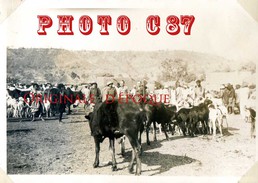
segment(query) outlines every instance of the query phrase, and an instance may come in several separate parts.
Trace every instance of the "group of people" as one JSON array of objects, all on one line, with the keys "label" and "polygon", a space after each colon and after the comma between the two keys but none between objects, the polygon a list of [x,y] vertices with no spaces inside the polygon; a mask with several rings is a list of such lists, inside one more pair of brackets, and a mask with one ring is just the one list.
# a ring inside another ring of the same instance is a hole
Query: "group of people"
[{"label": "group of people", "polygon": [[137,82],[137,86],[136,84],[130,91],[129,89],[126,85],[124,80],[122,80],[116,85],[111,81],[109,81],[107,82],[105,87],[101,89],[98,86],[97,82],[92,82],[81,89],[81,91],[84,95],[87,101],[89,101],[89,103],[95,103],[98,101],[102,101],[102,102],[106,101],[110,101],[119,98],[117,97],[123,98],[127,97],[129,95],[133,96],[138,95],[143,95],[141,96],[147,95],[147,91],[146,82],[140,82],[142,81]]},{"label": "group of people", "polygon": [[224,105],[227,107],[229,115],[230,114],[234,113],[237,114],[241,114],[242,117],[245,118],[245,112],[247,108],[251,107],[255,107],[250,103],[250,99],[253,98],[255,99],[255,88],[250,87],[247,83],[243,82],[242,86],[238,84],[234,87],[232,84],[228,84],[223,86],[221,92],[221,97]]},{"label": "group of people", "polygon": [[[115,99],[119,97],[121,98],[125,98],[129,95],[132,97],[142,96],[146,96],[149,98],[155,97],[155,101],[164,103],[167,105],[176,105],[178,110],[183,107],[191,107],[197,105],[205,100],[205,98],[214,97],[211,91],[207,91],[202,85],[201,80],[197,80],[195,87],[190,87],[185,84],[181,83],[177,80],[174,86],[164,86],[159,88],[155,88],[151,91],[147,86],[147,80],[139,81],[130,89],[126,84],[124,80],[122,80],[119,82],[108,81],[104,87],[101,90],[98,85],[95,81],[84,85],[80,88],[73,85],[67,86],[63,84],[57,84],[53,85],[50,83],[40,85],[33,81],[32,81],[30,85],[18,84],[16,85],[12,84],[8,86],[8,90],[11,91],[15,89],[26,92],[27,91],[36,95],[36,94],[41,93],[49,89],[57,88],[58,94],[64,97],[64,92],[68,87],[73,91],[80,90],[84,96],[87,103],[96,103],[99,101],[110,101]],[[247,105],[247,102],[250,97],[250,89],[246,83],[241,86],[236,84],[235,89],[232,84],[227,84],[220,88],[220,95],[215,97],[220,97],[224,105],[228,110],[228,114],[234,113],[238,113],[243,114]],[[32,114],[36,113],[41,108],[42,108],[44,114],[44,107],[41,107],[42,103],[35,102],[35,100],[31,103]],[[59,120],[62,121],[62,116],[65,110],[64,104],[59,106]],[[41,117],[42,121],[44,119]],[[34,121],[34,114],[33,119]]]}]

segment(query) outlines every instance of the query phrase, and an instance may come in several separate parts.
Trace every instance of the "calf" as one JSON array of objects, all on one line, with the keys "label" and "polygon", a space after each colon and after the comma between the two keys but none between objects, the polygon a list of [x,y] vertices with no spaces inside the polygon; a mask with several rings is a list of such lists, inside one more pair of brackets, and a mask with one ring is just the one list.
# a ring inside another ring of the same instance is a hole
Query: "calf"
[{"label": "calf", "polygon": [[188,131],[189,127],[189,116],[190,108],[181,108],[176,114],[176,118],[175,116],[176,122],[175,121],[174,125],[177,125],[181,130],[184,136],[186,136],[186,132]]},{"label": "calf", "polygon": [[161,126],[165,134],[167,141],[169,138],[166,131],[168,125],[171,132],[172,134],[173,132],[171,124],[173,118],[174,120],[176,112],[176,107],[174,106],[166,106],[162,103],[157,104],[159,103],[153,105],[147,104],[145,106],[147,118],[146,131],[147,144],[150,145],[149,136],[149,128],[152,122],[153,124],[154,130],[154,141],[157,141],[156,134],[156,122],[159,124],[161,124]]},{"label": "calf", "polygon": [[141,175],[141,161],[139,156],[141,151],[140,138],[141,134],[144,129],[143,118],[145,115],[144,111],[141,109],[139,105],[132,103],[118,103],[118,101],[115,101],[109,104],[102,102],[96,103],[95,107],[93,112],[85,116],[89,121],[90,128],[91,130],[91,134],[94,138],[95,144],[95,154],[96,152],[95,160],[93,166],[95,168],[99,166],[99,158],[100,144],[107,136],[109,139],[110,145],[109,147],[112,153],[112,169],[114,172],[117,168],[115,157],[115,153],[114,140],[124,135],[127,137],[133,149],[132,154],[132,159],[129,165],[129,171],[132,172],[133,170],[133,163],[136,158],[136,175]]},{"label": "calf", "polygon": [[210,133],[211,135],[212,133],[212,129],[213,131],[213,137],[217,136],[216,135],[216,123],[218,123],[218,125],[219,131],[221,136],[223,136],[222,131],[222,120],[221,115],[219,109],[216,109],[214,105],[210,105],[209,108],[209,120],[211,124],[209,125]]},{"label": "calf", "polygon": [[21,117],[25,117],[25,103],[23,98],[21,97],[19,97],[19,100],[17,106],[18,113],[18,117],[23,118]]},{"label": "calf", "polygon": [[190,109],[189,114],[189,134],[192,136],[194,136],[196,133],[198,123],[201,122],[202,126],[202,134],[207,134],[209,130],[208,122],[209,118],[209,112],[208,105],[212,103],[212,101],[208,99],[207,98],[204,102],[204,103],[199,104],[198,106],[194,106],[194,107]]}]

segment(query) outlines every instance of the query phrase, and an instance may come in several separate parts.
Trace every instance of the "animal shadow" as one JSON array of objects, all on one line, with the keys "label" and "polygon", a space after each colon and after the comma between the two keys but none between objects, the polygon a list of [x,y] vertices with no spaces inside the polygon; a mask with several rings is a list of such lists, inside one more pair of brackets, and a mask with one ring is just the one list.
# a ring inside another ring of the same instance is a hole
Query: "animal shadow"
[{"label": "animal shadow", "polygon": [[[186,156],[180,156],[169,154],[163,154],[159,152],[156,151],[152,152],[144,152],[142,156],[141,157],[141,162],[149,167],[152,166],[156,167],[154,168],[143,169],[142,172],[154,172],[149,175],[151,176],[161,174],[170,170],[170,169],[175,167],[193,163],[194,162],[200,161]],[[126,152],[125,160],[123,161],[130,162],[131,158],[131,153],[133,152],[129,151],[131,152]]]},{"label": "animal shadow", "polygon": [[7,132],[7,136],[13,135],[17,133],[20,133],[18,134],[23,133],[27,134],[33,131],[34,130],[36,129],[19,129],[17,130],[8,130]]},{"label": "animal shadow", "polygon": [[[150,166],[155,166],[155,168],[150,168],[146,170],[143,169],[142,172],[147,172],[152,171],[150,172],[155,172],[149,175],[153,176],[151,175],[157,175],[170,170],[171,168],[184,165],[186,164],[190,164],[197,161],[199,162],[199,160],[194,159],[187,156],[180,156],[169,154],[163,154],[159,152],[155,151],[151,152],[146,151],[151,150],[159,148],[162,146],[161,141],[155,141],[150,144],[152,145],[147,145],[146,143],[142,144],[142,147],[143,151],[141,157],[141,162],[149,167]],[[124,162],[130,162],[131,160],[132,151],[126,151],[125,154],[123,163]],[[182,137],[178,137],[177,139],[181,138]]]}]

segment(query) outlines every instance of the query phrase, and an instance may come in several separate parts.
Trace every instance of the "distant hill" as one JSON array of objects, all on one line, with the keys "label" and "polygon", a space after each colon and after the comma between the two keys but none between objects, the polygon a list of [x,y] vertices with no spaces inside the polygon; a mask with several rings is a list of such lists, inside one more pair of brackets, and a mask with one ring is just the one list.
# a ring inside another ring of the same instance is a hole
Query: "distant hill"
[{"label": "distant hill", "polygon": [[40,82],[59,82],[72,83],[85,82],[94,80],[98,77],[107,77],[111,76],[118,77],[124,77],[131,78],[135,80],[144,78],[148,78],[151,82],[158,79],[163,71],[161,65],[163,60],[172,59],[180,59],[187,62],[188,70],[197,74],[211,72],[227,72],[239,69],[240,63],[220,57],[202,53],[183,51],[161,51],[147,52],[125,51],[121,52],[111,51],[107,52],[99,51],[73,51],[61,49],[41,49],[21,48],[17,49],[7,49],[7,79],[13,78],[19,81],[27,83],[33,80]]}]

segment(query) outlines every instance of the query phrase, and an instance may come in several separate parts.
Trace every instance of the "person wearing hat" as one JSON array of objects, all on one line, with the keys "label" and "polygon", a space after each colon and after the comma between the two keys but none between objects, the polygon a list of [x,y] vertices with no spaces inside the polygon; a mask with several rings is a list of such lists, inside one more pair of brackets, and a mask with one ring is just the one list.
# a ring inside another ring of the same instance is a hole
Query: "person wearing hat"
[{"label": "person wearing hat", "polygon": [[229,92],[229,97],[228,108],[229,114],[232,114],[234,109],[235,100],[236,96],[235,94],[235,90],[233,86],[233,84],[232,86],[229,82],[228,86]]},{"label": "person wearing hat", "polygon": [[136,87],[136,95],[144,95],[144,90],[143,85],[141,81],[138,81]]},{"label": "person wearing hat", "polygon": [[232,114],[234,106],[233,106],[235,98],[235,92],[233,86],[229,83],[228,83],[224,90],[222,95],[222,99],[223,103],[227,109],[229,114]]},{"label": "person wearing hat", "polygon": [[180,108],[181,107],[184,100],[183,94],[184,88],[183,89],[182,85],[178,79],[175,84],[175,101],[177,108]]},{"label": "person wearing hat", "polygon": [[96,83],[95,81],[91,83],[90,92],[90,103],[98,103],[96,102],[100,101],[101,97],[101,92],[99,88],[98,89],[97,81]]},{"label": "person wearing hat", "polygon": [[195,91],[194,89],[195,96],[194,94],[195,106],[196,104],[198,105],[205,97],[205,90],[203,86],[202,87],[201,82],[202,81],[198,80],[196,82]]},{"label": "person wearing hat", "polygon": [[42,89],[46,90],[51,88],[52,86],[52,84],[48,82],[44,85],[44,88]]},{"label": "person wearing hat", "polygon": [[240,97],[239,91],[240,93],[240,87],[242,87],[238,84],[236,84],[235,89],[235,102],[234,107],[235,105],[234,109],[234,113],[237,114],[241,113],[240,112],[240,102],[239,95]]},{"label": "person wearing hat", "polygon": [[88,102],[90,98],[90,88],[89,84],[85,84],[85,86],[81,89],[81,93],[82,92],[84,96],[85,102],[87,101]]},{"label": "person wearing hat", "polygon": [[102,102],[111,102],[116,98],[117,94],[116,88],[113,86],[113,82],[112,81],[108,81],[110,82],[107,82],[106,86],[103,91]]}]

